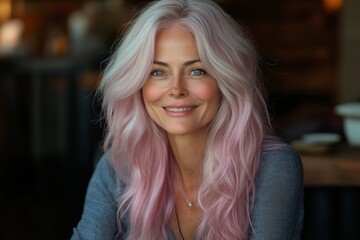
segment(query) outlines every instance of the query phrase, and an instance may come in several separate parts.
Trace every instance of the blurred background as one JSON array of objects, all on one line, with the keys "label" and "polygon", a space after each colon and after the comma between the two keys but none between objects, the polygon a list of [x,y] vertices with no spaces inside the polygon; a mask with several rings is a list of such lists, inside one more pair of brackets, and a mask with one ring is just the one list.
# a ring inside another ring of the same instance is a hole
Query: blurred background
[{"label": "blurred background", "polygon": [[[113,48],[113,43],[121,38],[122,28],[144,1],[114,0],[0,0],[0,239],[69,239],[73,228],[80,218],[87,184],[95,163],[101,153],[104,123],[101,119],[100,103],[95,93],[100,75]],[[344,133],[343,118],[335,113],[334,109],[339,103],[360,102],[360,0],[252,0],[217,0],[220,4],[242,24],[253,38],[261,57],[261,67],[271,115],[276,133],[298,149],[303,158],[305,177],[305,224],[302,239],[360,239],[360,198],[359,194],[360,178],[360,147],[349,144]],[[302,145],[294,144],[306,134],[330,133],[337,138],[330,144]]]}]

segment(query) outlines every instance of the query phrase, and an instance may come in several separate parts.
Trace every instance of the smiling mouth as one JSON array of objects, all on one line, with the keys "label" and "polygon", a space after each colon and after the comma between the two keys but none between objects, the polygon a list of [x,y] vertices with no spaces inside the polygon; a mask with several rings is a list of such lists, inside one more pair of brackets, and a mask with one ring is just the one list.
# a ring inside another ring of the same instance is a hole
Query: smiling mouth
[{"label": "smiling mouth", "polygon": [[181,112],[193,110],[195,107],[164,107],[165,110],[172,112]]}]

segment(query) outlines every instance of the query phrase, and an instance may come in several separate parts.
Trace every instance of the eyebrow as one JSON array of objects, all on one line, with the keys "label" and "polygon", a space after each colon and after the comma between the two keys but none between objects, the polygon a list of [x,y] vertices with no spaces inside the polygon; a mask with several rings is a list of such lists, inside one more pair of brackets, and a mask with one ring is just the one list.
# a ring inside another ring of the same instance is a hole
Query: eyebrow
[{"label": "eyebrow", "polygon": [[[191,60],[186,62],[182,65],[187,66],[188,66],[198,62],[202,62],[198,59],[194,59],[196,60]],[[154,61],[153,63],[155,64],[164,66],[169,67],[169,64],[166,63],[161,61]]]}]

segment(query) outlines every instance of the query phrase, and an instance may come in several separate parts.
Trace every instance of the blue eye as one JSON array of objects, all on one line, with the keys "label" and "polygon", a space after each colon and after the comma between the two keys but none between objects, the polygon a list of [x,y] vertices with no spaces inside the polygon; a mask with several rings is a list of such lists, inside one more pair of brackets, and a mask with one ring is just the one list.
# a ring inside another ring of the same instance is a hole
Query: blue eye
[{"label": "blue eye", "polygon": [[205,71],[204,71],[200,69],[195,69],[193,70],[192,70],[191,74],[195,76],[198,76],[205,75]]},{"label": "blue eye", "polygon": [[163,71],[159,70],[155,70],[151,72],[151,75],[156,77],[160,77],[165,76],[165,73]]}]

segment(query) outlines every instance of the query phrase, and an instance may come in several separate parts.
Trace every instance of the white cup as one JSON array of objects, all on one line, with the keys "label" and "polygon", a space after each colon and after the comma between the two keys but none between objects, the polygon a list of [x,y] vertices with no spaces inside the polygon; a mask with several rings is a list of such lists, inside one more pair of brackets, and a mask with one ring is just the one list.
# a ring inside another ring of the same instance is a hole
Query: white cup
[{"label": "white cup", "polygon": [[360,146],[360,103],[354,102],[352,103],[347,103],[341,104],[335,107],[335,111],[338,115],[343,116],[344,120],[343,121],[345,135],[347,140],[350,145],[355,146]]}]

